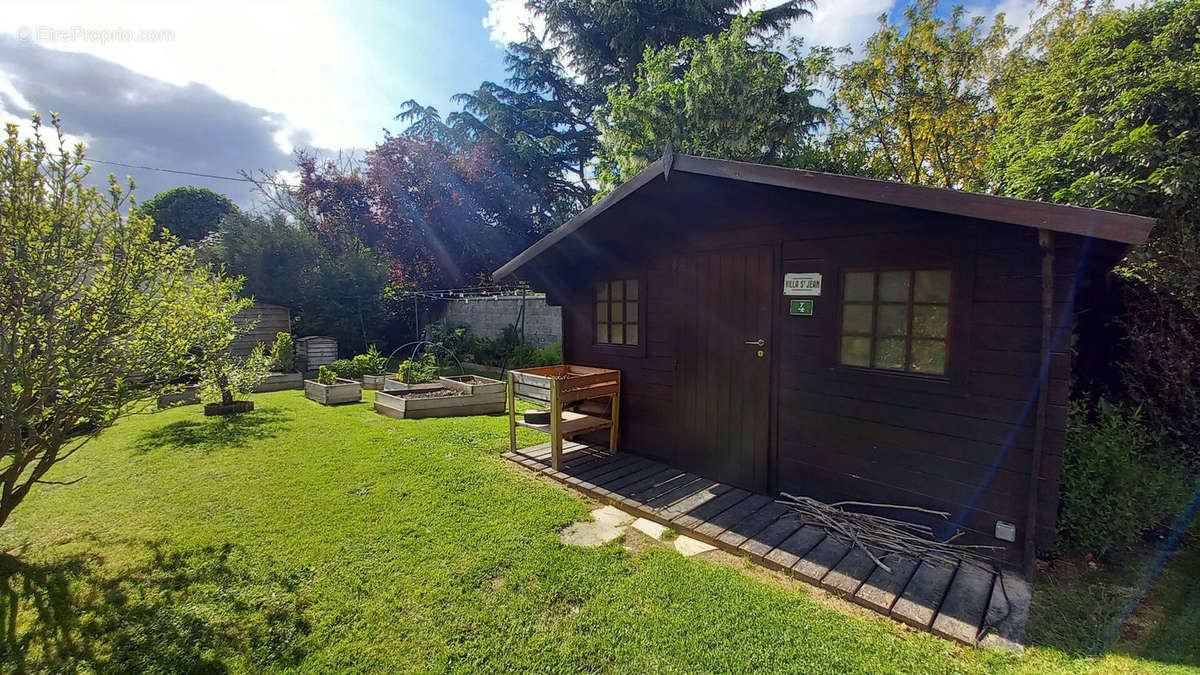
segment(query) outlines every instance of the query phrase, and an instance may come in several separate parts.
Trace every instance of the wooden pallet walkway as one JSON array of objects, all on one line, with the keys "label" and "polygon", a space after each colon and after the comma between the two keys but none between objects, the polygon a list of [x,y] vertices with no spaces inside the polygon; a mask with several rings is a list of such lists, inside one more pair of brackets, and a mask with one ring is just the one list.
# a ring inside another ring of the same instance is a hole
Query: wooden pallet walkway
[{"label": "wooden pallet walkway", "polygon": [[626,453],[608,454],[607,449],[568,441],[563,447],[562,470],[551,469],[549,443],[502,454],[506,460],[553,479],[591,497],[665,526],[771,569],[782,571],[905,624],[974,646],[986,631],[1019,645],[1022,641],[1024,613],[1008,610],[1009,597],[1028,595],[1028,589],[1014,589],[1012,585],[1026,583],[1012,574],[1001,575],[972,565],[943,566],[892,557],[885,560],[892,572],[877,566],[865,553],[828,536],[821,527],[801,524],[789,509],[770,498],[677,469],[661,462]]}]

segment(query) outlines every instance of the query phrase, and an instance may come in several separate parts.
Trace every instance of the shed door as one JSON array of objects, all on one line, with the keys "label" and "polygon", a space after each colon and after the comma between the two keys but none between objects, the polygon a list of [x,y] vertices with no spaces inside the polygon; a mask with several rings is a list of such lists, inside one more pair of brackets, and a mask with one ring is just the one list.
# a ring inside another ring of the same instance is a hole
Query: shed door
[{"label": "shed door", "polygon": [[772,247],[762,246],[687,254],[677,261],[676,272],[680,293],[676,309],[678,344],[675,399],[677,407],[675,462],[679,467],[709,478],[760,492],[767,489],[771,339],[771,286],[774,257]]}]

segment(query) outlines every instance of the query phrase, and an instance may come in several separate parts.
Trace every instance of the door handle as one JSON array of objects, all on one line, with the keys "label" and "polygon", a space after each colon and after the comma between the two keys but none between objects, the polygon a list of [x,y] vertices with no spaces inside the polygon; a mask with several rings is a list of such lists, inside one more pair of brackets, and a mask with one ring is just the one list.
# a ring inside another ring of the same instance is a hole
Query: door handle
[{"label": "door handle", "polygon": [[749,345],[761,347],[765,347],[765,340],[761,338],[753,341],[745,341],[744,344]]}]

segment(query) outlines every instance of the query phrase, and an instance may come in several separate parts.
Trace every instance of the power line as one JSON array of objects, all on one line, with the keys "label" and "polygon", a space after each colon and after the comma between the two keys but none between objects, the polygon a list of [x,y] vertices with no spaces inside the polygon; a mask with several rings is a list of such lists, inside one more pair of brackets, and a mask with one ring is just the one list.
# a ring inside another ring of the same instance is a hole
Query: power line
[{"label": "power line", "polygon": [[[256,183],[257,182],[245,177],[234,177],[181,170],[139,165],[113,161],[88,158],[86,161],[130,168],[163,172],[184,175],[231,181]],[[286,187],[297,187],[286,183],[281,183],[270,181],[257,181],[267,184]]]},{"label": "power line", "polygon": [[541,295],[536,293],[526,284],[499,285],[495,285],[439,289],[418,289],[402,292],[402,297],[411,297],[432,300],[451,300],[494,299],[500,297],[518,297],[522,295],[529,297],[535,297]]}]

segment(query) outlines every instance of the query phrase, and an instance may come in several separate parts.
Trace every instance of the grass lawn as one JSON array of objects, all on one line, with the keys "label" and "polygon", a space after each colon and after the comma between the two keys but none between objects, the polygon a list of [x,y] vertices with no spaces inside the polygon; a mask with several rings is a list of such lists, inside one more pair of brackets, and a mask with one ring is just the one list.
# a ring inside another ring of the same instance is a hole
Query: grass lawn
[{"label": "grass lawn", "polygon": [[[395,420],[376,415],[367,403],[328,409],[289,391],[254,396],[258,410],[233,418],[205,419],[196,405],[125,419],[50,478],[87,477],[72,486],[40,486],[0,532],[0,544],[13,555],[0,561],[1,670],[190,671],[538,671],[1041,672],[1046,670],[1143,672],[1199,664],[1200,592],[1187,570],[1200,570],[1200,549],[1191,540],[1150,594],[1145,630],[1120,637],[1101,658],[1085,654],[1095,646],[1075,630],[1122,603],[1108,603],[1089,614],[1079,598],[1084,581],[1040,596],[1053,611],[1035,616],[1036,635],[1047,643],[1020,657],[968,649],[877,617],[839,611],[819,592],[795,583],[777,583],[761,571],[691,559],[659,546],[633,552],[619,544],[597,549],[564,548],[556,537],[561,526],[587,517],[588,504],[556,487],[516,472],[497,456],[508,445],[505,416],[437,420]],[[522,430],[526,445],[541,441],[536,432]]]}]

